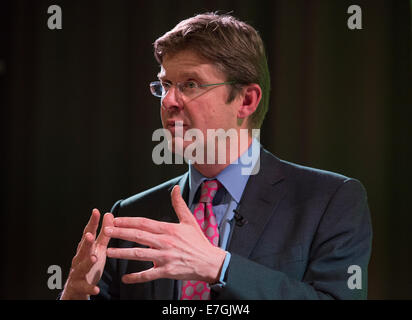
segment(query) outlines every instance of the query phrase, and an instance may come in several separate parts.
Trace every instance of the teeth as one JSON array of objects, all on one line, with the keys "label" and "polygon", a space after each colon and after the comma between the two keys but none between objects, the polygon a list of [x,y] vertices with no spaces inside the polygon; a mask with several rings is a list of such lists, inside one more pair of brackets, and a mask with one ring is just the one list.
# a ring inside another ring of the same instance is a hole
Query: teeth
[{"label": "teeth", "polygon": [[173,124],[177,127],[180,126],[178,127],[183,127],[183,121],[177,121]]}]

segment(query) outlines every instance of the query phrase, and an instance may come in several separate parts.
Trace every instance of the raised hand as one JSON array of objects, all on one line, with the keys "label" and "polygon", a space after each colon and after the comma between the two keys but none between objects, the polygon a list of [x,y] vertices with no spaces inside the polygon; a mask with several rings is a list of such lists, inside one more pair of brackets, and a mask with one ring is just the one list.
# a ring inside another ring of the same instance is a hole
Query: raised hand
[{"label": "raised hand", "polygon": [[[62,294],[61,299],[64,300],[74,299],[79,300],[85,300],[90,298],[90,295],[96,295],[100,291],[97,284],[101,277],[106,261],[106,256],[107,246],[110,239],[101,230],[96,240],[96,233],[98,228],[100,217],[100,210],[94,209],[88,222],[83,232],[83,236],[77,248],[76,254],[72,261],[71,269]],[[110,213],[106,213],[103,218],[102,229],[106,227],[113,226],[113,222],[114,216]]]},{"label": "raised hand", "polygon": [[185,280],[199,280],[214,284],[219,278],[221,269],[226,255],[225,251],[211,244],[205,236],[192,213],[181,196],[179,185],[172,189],[171,197],[172,205],[179,219],[180,223],[167,223],[139,217],[122,217],[114,219],[114,227],[105,227],[104,232],[107,237],[116,238],[131,241],[148,246],[150,248],[108,248],[107,253],[108,257],[131,260],[152,261],[155,267],[136,273],[123,275],[122,281],[126,283],[134,283],[145,282],[161,278],[167,278]]}]

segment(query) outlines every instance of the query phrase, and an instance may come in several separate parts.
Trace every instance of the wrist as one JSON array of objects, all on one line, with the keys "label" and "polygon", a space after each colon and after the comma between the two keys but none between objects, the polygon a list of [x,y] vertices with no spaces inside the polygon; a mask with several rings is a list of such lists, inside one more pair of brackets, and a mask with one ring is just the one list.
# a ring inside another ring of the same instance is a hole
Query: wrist
[{"label": "wrist", "polygon": [[60,298],[60,300],[90,300],[90,295],[86,294],[79,294],[67,292],[68,291],[64,290]]},{"label": "wrist", "polygon": [[207,282],[212,285],[218,283],[220,279],[222,269],[225,259],[226,255],[226,251],[220,248],[216,247],[216,251],[214,255],[213,254],[213,259],[211,264],[210,273]]},{"label": "wrist", "polygon": [[63,291],[60,297],[60,300],[88,300],[90,299],[90,295],[82,292],[77,292],[71,285],[70,279],[68,279],[63,289]]}]

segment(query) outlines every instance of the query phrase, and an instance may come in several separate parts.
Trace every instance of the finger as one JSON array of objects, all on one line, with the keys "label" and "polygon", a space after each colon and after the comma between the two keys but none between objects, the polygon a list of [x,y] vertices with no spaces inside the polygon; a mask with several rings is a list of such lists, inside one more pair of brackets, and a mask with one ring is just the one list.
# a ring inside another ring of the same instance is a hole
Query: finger
[{"label": "finger", "polygon": [[119,217],[114,219],[114,226],[118,227],[138,229],[146,231],[153,233],[160,234],[168,233],[175,224],[173,223],[169,223],[141,217]]},{"label": "finger", "polygon": [[84,278],[82,279],[76,279],[78,280],[72,282],[70,286],[70,289],[82,295],[95,295],[99,294],[100,291],[99,287],[93,284],[89,284]]},{"label": "finger", "polygon": [[98,209],[93,209],[90,217],[88,222],[83,231],[83,235],[82,238],[77,247],[76,252],[78,252],[82,246],[85,239],[86,238],[84,238],[87,233],[91,233],[94,237],[96,234],[100,218],[100,213]]},{"label": "finger", "polygon": [[89,255],[84,257],[80,262],[76,269],[76,272],[78,272],[78,274],[87,274],[91,269],[98,259],[96,258],[98,257],[93,254],[91,254]]},{"label": "finger", "polygon": [[91,289],[89,292],[91,292],[88,294],[93,295],[98,295],[100,291],[100,288],[97,286],[95,286],[91,285],[92,288]]},{"label": "finger", "polygon": [[122,281],[126,284],[130,284],[146,282],[159,279],[164,277],[163,272],[161,268],[153,268],[137,273],[135,273],[127,274],[122,277]]},{"label": "finger", "polygon": [[89,256],[90,256],[94,242],[95,239],[92,233],[86,233],[82,238],[82,240],[78,247],[77,253],[73,259],[72,265],[74,266],[78,264],[83,260]]},{"label": "finger", "polygon": [[155,259],[156,261],[159,256],[159,251],[155,249],[147,248],[108,248],[107,252],[107,256],[111,258],[123,259],[127,260],[150,261],[154,261]]},{"label": "finger", "polygon": [[91,287],[86,288],[89,295],[98,295],[100,291],[100,288],[98,286],[94,285],[86,284]]},{"label": "finger", "polygon": [[82,283],[83,291],[84,293],[90,295],[95,295],[99,294],[100,290],[98,286],[91,284],[87,283],[87,281],[85,281]]},{"label": "finger", "polygon": [[191,211],[190,211],[181,195],[180,187],[177,185],[175,185],[171,193],[171,199],[172,205],[178,217],[180,222],[184,222],[193,224],[193,223],[197,224],[197,223]]},{"label": "finger", "polygon": [[159,240],[159,235],[140,230],[136,229],[125,228],[109,227],[105,227],[104,230],[105,235],[108,237],[130,241],[145,245],[152,247],[160,248],[161,246]]},{"label": "finger", "polygon": [[93,234],[94,235],[96,235],[96,233],[99,223],[100,217],[100,213],[98,209],[93,209],[89,220],[84,230],[83,234],[85,234],[89,232]]},{"label": "finger", "polygon": [[110,237],[106,235],[105,234],[103,230],[107,227],[113,227],[114,224],[113,223],[114,218],[112,214],[110,213],[106,213],[103,218],[103,220],[101,230],[96,241],[98,245],[103,245],[101,246],[107,247],[108,244],[110,240]]}]

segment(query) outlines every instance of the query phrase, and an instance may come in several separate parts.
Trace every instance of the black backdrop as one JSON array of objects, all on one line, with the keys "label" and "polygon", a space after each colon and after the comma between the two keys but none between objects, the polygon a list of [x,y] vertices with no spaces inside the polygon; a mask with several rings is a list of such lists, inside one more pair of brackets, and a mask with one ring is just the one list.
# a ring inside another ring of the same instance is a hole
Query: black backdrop
[{"label": "black backdrop", "polygon": [[[410,120],[407,115],[411,105],[411,1],[320,1],[158,1],[2,0],[0,6],[0,84],[2,177],[0,299],[55,299],[58,292],[47,287],[49,265],[60,265],[65,279],[78,241],[93,207],[108,212],[115,201],[155,185],[187,170],[184,165],[154,165],[150,153],[156,144],[151,138],[153,131],[160,127],[159,102],[149,93],[148,84],[159,70],[152,54],[152,42],[181,20],[197,13],[222,10],[249,22],[259,30],[266,44],[272,80],[270,109],[261,132],[261,143],[280,158],[301,164],[338,172],[361,180],[368,192],[374,231],[373,250],[369,273],[369,299],[412,298],[411,212],[409,204],[410,190]],[[49,30],[47,8],[54,4],[60,5],[63,15],[63,30]],[[347,7],[357,3],[362,9],[363,30],[349,30]]]}]

